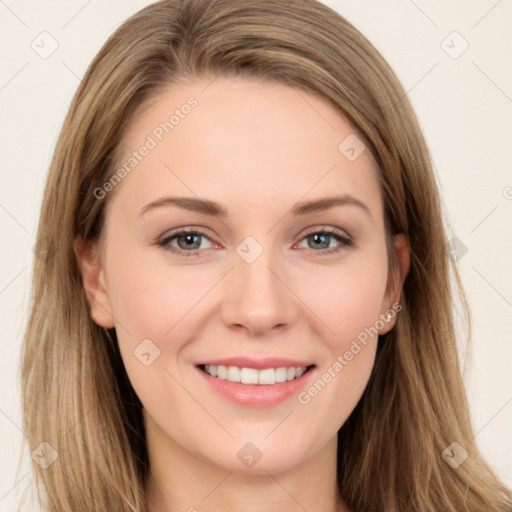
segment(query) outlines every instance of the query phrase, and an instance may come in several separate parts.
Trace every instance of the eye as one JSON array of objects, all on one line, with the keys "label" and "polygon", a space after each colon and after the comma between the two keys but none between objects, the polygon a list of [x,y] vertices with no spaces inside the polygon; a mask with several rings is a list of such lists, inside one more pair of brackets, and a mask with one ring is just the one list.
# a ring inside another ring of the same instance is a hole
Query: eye
[{"label": "eye", "polygon": [[[166,237],[157,243],[159,246],[185,256],[192,256],[197,255],[197,251],[202,248],[201,238],[209,239],[205,232],[195,229],[188,230],[182,230]],[[178,247],[171,244],[176,240]]]},{"label": "eye", "polygon": [[[302,240],[305,240],[308,245],[306,249],[310,252],[324,254],[330,254],[338,252],[353,245],[353,240],[342,232],[335,229],[322,227],[321,229],[314,229],[307,231]],[[328,247],[333,240],[337,241],[339,245],[331,248]],[[310,247],[321,249],[319,250],[311,250]]]},{"label": "eye", "polygon": [[[310,246],[305,248],[309,253],[330,254],[338,252],[353,245],[353,240],[347,235],[342,232],[335,229],[323,227],[309,230],[301,240],[305,240]],[[160,247],[183,256],[198,256],[202,249],[208,248],[202,244],[203,239],[211,241],[210,237],[203,231],[196,229],[188,229],[172,233],[155,243]],[[333,240],[338,242],[338,245],[334,247],[328,247]]]}]

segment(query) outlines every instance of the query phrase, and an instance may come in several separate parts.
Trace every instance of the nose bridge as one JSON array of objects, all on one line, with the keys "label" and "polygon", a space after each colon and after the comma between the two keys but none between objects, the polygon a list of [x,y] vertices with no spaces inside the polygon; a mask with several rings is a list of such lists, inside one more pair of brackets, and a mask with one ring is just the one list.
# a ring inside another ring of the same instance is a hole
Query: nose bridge
[{"label": "nose bridge", "polygon": [[[254,236],[247,236],[236,248],[233,257],[234,270],[230,274],[225,301],[225,321],[229,324],[243,325],[253,333],[261,333],[276,326],[288,324],[292,320],[293,312],[292,295],[283,282],[287,282],[284,276],[280,276],[282,266],[276,257],[275,248],[270,246],[265,247]],[[271,243],[272,237],[267,235],[266,240],[267,244]]]}]

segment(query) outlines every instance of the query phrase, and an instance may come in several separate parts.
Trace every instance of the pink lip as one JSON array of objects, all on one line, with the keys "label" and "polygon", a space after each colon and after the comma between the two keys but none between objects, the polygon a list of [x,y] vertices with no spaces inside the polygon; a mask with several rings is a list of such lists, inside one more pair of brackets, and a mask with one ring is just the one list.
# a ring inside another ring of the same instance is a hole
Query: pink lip
[{"label": "pink lip", "polygon": [[196,364],[197,366],[201,365],[230,366],[254,368],[259,370],[268,368],[289,367],[305,367],[315,364],[312,362],[295,360],[284,358],[270,358],[256,359],[245,357],[234,357],[232,358],[202,361]]},{"label": "pink lip", "polygon": [[[316,372],[316,367],[311,367],[300,377],[293,380],[271,385],[250,385],[223,380],[211,376],[198,367],[197,370],[206,383],[212,390],[240,406],[261,407],[271,407],[297,394],[300,390],[304,388]],[[275,366],[265,362],[263,368],[285,366],[281,359],[281,363]],[[251,364],[245,363],[239,367],[256,367]],[[230,366],[225,362],[232,360],[222,360],[221,366]],[[303,363],[298,364],[290,364],[290,366],[309,366]],[[239,362],[236,364],[232,363],[231,366],[239,366]],[[214,361],[207,364],[217,364]]]}]

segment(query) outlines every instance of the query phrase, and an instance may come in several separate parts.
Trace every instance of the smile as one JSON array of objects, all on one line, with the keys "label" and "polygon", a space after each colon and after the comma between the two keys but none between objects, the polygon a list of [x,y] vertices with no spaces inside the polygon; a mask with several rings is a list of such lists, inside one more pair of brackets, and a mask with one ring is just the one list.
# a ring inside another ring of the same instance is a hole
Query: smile
[{"label": "smile", "polygon": [[282,367],[259,369],[247,367],[228,366],[216,365],[202,365],[201,369],[210,376],[222,380],[226,380],[235,383],[239,383],[249,385],[272,385],[294,380],[301,377],[312,366],[292,367]]},{"label": "smile", "polygon": [[214,361],[205,361],[195,365],[197,373],[208,389],[215,395],[234,403],[238,406],[255,407],[273,407],[284,401],[291,399],[307,386],[319,371],[316,365],[305,361],[276,358],[270,358],[263,360],[257,360],[249,358],[240,357]]}]

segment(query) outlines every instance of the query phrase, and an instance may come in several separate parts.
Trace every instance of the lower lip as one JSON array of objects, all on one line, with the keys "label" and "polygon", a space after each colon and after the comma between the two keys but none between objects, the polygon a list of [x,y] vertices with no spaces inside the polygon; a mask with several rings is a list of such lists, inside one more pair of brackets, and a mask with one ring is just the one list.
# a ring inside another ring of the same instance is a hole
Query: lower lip
[{"label": "lower lip", "polygon": [[293,380],[271,385],[248,385],[224,380],[211,376],[196,366],[197,370],[208,385],[215,391],[221,395],[240,405],[256,407],[270,407],[284,401],[299,392],[307,383],[315,371],[316,367],[311,368],[300,377]]}]

